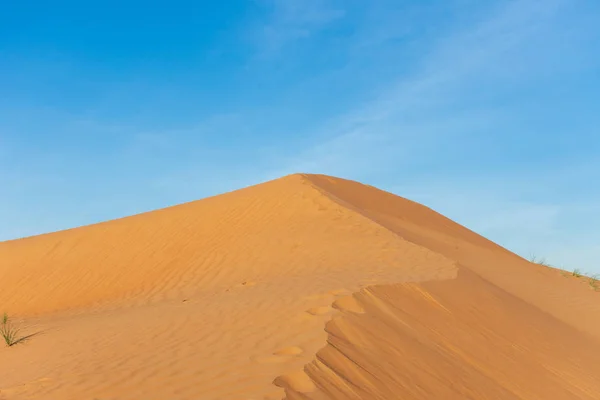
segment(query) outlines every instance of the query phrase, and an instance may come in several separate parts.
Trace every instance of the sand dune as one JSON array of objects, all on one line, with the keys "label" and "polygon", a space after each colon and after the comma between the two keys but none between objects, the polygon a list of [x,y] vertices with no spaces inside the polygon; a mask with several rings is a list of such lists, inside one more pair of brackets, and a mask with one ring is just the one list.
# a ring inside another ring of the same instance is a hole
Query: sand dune
[{"label": "sand dune", "polygon": [[241,190],[187,204],[76,229],[0,243],[0,310],[15,316],[25,335],[36,334],[20,345],[0,348],[0,399],[330,399],[600,399],[600,319],[600,296],[580,281],[552,269],[534,265],[424,206],[359,183],[326,176],[296,174]]}]

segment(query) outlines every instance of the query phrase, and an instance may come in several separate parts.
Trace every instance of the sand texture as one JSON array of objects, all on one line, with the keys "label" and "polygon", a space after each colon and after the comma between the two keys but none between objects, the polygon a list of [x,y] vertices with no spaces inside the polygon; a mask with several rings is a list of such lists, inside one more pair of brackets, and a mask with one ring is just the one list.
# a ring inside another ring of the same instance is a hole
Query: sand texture
[{"label": "sand texture", "polygon": [[600,295],[581,279],[531,263],[422,205],[359,183],[321,175],[298,174],[194,202],[85,227],[0,243],[0,312],[7,312],[27,339],[11,347],[0,346],[0,399],[129,400],[406,399],[558,399],[600,399]]}]

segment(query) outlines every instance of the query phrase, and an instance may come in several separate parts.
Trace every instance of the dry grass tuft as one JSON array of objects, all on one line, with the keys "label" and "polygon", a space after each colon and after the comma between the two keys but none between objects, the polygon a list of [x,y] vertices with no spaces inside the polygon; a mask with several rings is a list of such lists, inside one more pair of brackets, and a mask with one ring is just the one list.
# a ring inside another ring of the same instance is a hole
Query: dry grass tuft
[{"label": "dry grass tuft", "polygon": [[12,346],[20,342],[21,338],[19,336],[19,329],[14,326],[9,318],[7,313],[4,313],[1,321],[0,322],[0,335],[4,340],[7,346]]}]

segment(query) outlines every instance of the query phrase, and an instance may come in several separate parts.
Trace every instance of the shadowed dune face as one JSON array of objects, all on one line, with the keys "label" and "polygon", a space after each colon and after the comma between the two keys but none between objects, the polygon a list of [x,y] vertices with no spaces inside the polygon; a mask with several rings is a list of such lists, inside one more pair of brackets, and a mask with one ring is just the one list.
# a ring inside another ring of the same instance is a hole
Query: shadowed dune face
[{"label": "shadowed dune face", "polygon": [[318,352],[315,360],[305,368],[317,389],[303,395],[287,386],[287,399],[519,399],[600,399],[600,380],[597,375],[600,362],[600,347],[598,342],[493,285],[467,270],[462,270],[456,280],[370,287],[355,295],[365,313],[344,313],[327,324],[328,344]]},{"label": "shadowed dune face", "polygon": [[600,347],[600,309],[600,296],[575,279],[530,263],[426,207],[357,182],[320,175],[294,175],[211,198],[91,226],[24,239],[0,243],[0,310],[15,316],[26,334],[42,332],[19,346],[0,349],[0,399],[207,399],[410,399],[599,399]]},{"label": "shadowed dune face", "polygon": [[404,239],[457,262],[464,267],[470,269],[499,287],[567,323],[600,339],[600,319],[590,318],[590,314],[600,315],[600,302],[595,292],[578,290],[573,292],[573,282],[563,279],[558,279],[555,271],[529,262],[438,213],[422,205],[381,190],[352,181],[320,175],[311,175],[307,178],[327,196],[388,229]]},{"label": "shadowed dune face", "polygon": [[310,175],[306,178],[329,197],[343,205],[361,214],[410,240],[417,242],[424,241],[437,247],[443,248],[447,246],[451,249],[453,244],[468,243],[478,247],[513,254],[494,243],[434,211],[422,205],[370,186],[366,186],[357,182],[321,175]]}]

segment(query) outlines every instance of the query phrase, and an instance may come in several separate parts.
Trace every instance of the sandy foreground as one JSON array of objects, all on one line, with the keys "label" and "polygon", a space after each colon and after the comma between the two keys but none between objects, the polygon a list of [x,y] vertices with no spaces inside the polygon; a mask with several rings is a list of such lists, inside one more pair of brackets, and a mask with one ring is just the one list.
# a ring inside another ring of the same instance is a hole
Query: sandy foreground
[{"label": "sandy foreground", "polygon": [[0,312],[8,312],[28,339],[12,347],[0,346],[0,399],[88,400],[281,399],[587,399],[600,400],[600,295],[584,280],[554,269],[530,263],[426,207],[360,183],[319,175],[296,174],[219,196],[104,223],[23,239],[0,243]]}]

